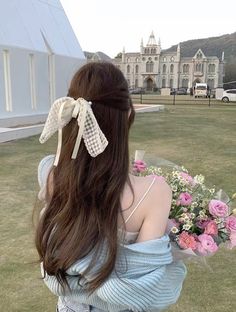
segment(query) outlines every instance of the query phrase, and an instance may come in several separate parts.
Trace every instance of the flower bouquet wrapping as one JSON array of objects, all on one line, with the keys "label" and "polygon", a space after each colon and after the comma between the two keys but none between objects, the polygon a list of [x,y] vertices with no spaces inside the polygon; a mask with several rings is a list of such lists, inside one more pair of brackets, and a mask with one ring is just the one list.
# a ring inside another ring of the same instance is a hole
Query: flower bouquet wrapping
[{"label": "flower bouquet wrapping", "polygon": [[182,259],[213,255],[218,249],[220,244],[226,243],[229,248],[236,247],[236,209],[232,209],[231,204],[236,195],[235,193],[231,199],[221,190],[217,191],[214,187],[210,188],[206,186],[204,176],[200,174],[192,177],[186,168],[177,166],[175,164],[162,160],[162,164],[155,166],[148,165],[143,161],[144,151],[136,151],[135,158],[132,164],[132,174],[140,176],[157,176],[158,179],[164,179],[168,183],[172,190],[172,202],[167,230],[171,241],[174,258]]}]

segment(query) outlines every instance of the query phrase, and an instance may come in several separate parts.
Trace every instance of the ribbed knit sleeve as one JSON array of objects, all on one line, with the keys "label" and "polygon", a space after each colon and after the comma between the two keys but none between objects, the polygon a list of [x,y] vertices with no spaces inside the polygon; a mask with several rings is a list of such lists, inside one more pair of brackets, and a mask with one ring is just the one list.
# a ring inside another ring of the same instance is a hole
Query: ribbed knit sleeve
[{"label": "ribbed knit sleeve", "polygon": [[[72,275],[83,273],[91,259],[91,255],[83,259],[76,262],[67,272],[70,276],[68,281],[71,287],[71,292],[63,296],[54,277],[47,276],[45,280],[46,284],[53,293],[63,298],[63,301],[68,303],[68,307],[73,301],[73,310],[76,306],[76,302],[81,303],[88,304],[105,311],[113,311],[115,312],[129,309],[135,311],[148,311],[157,312],[161,311],[177,301],[181,293],[182,285],[186,275],[186,268],[182,261],[173,261],[172,257],[171,248],[168,235],[162,237],[157,239],[135,244],[120,246],[116,262],[115,269],[106,281],[90,297],[83,286],[83,279],[78,286],[77,278]],[[94,274],[99,271],[99,269],[107,255],[104,248],[98,260],[89,275],[85,276],[85,282],[90,280]]]}]

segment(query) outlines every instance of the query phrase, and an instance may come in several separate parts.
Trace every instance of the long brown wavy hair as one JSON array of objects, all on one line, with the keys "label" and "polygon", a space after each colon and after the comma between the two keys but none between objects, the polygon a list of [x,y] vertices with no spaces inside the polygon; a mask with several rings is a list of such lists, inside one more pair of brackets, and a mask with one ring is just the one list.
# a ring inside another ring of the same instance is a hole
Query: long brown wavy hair
[{"label": "long brown wavy hair", "polygon": [[103,153],[94,158],[89,155],[82,141],[76,159],[72,161],[71,156],[78,131],[77,121],[73,119],[63,130],[63,143],[59,162],[57,167],[53,167],[50,174],[52,178],[52,185],[47,185],[46,208],[38,222],[36,230],[35,241],[40,260],[43,264],[44,270],[50,275],[55,275],[62,287],[68,286],[66,270],[76,261],[83,258],[93,250],[94,256],[84,274],[88,273],[91,269],[105,240],[107,245],[107,259],[94,279],[89,282],[88,289],[91,293],[103,283],[114,269],[118,246],[117,237],[117,231],[118,215],[121,210],[120,198],[126,183],[132,188],[129,178],[129,158],[128,141],[129,129],[134,119],[134,109],[129,95],[127,83],[121,71],[112,64],[103,62],[85,64],[74,76],[67,95],[75,99],[82,97],[92,102],[92,109],[100,127],[108,140],[109,144]]}]

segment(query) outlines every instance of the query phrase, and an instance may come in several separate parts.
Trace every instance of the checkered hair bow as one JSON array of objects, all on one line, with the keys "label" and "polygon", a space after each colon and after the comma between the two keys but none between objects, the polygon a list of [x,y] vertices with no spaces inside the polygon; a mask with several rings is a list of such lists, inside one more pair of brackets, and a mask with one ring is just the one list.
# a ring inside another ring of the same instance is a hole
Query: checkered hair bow
[{"label": "checkered hair bow", "polygon": [[101,130],[94,115],[91,107],[91,103],[82,98],[75,99],[68,97],[63,97],[56,100],[53,104],[51,108],[42,133],[39,139],[40,143],[44,143],[58,130],[58,142],[57,151],[54,163],[55,166],[57,166],[59,159],[61,151],[62,143],[62,129],[70,122],[72,118],[76,118],[78,123],[79,129],[74,148],[71,158],[76,159],[82,137],[86,147],[89,154],[93,157],[95,157],[103,152],[108,144],[108,142],[105,136]]}]

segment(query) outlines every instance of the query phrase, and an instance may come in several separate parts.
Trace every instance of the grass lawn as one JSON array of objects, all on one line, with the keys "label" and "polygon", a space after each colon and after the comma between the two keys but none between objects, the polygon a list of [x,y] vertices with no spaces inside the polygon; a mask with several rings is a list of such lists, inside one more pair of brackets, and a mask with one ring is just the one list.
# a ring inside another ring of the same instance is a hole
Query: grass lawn
[{"label": "grass lawn", "polygon": [[[46,288],[40,278],[39,265],[31,263],[38,258],[33,245],[33,231],[31,223],[31,214],[38,191],[37,180],[37,164],[42,157],[55,151],[55,139],[42,146],[38,143],[38,136],[18,141],[0,144],[0,234],[0,311],[9,312],[50,312],[55,310],[56,299]],[[144,149],[148,152],[186,166],[192,174],[203,173],[209,182],[231,194],[236,192],[236,106],[207,108],[206,106],[190,107],[178,106],[168,106],[166,112],[138,114],[130,136],[131,155],[135,149]],[[192,264],[188,264],[188,274],[181,297],[177,304],[167,311],[172,312],[231,312],[236,311],[236,260],[236,250],[229,251],[222,247],[218,254],[208,260],[209,268]]]}]

